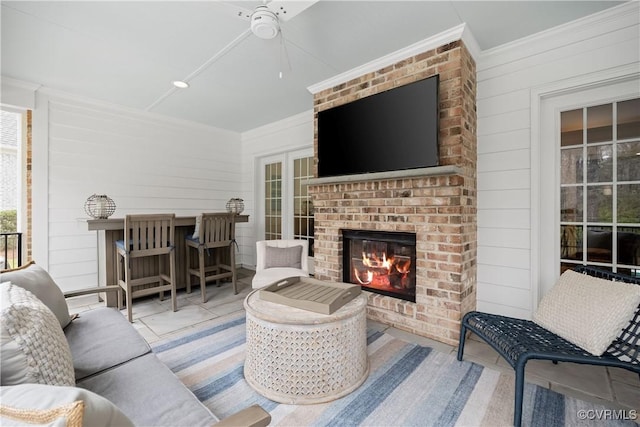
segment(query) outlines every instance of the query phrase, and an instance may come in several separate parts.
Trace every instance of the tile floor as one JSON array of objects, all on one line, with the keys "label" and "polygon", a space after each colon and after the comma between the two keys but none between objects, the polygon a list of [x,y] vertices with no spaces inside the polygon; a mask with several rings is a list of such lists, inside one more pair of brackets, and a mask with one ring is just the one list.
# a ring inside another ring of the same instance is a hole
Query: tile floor
[{"label": "tile floor", "polygon": [[[183,290],[178,292],[178,311],[172,312],[169,297],[161,302],[157,296],[135,300],[133,307],[134,325],[149,343],[167,338],[220,316],[243,310],[243,300],[251,290],[252,271],[240,269],[238,282],[239,294],[234,296],[230,282],[217,287],[211,284],[207,286],[208,301],[202,304],[198,286],[192,294],[188,294]],[[616,409],[634,409],[640,414],[640,379],[638,375],[622,369],[598,367],[568,363],[560,363],[556,365],[546,361],[532,361],[527,364],[526,377],[528,381],[583,400],[603,404]],[[466,344],[464,358],[494,369],[512,373],[511,367],[488,345],[471,335]],[[431,347],[446,353],[456,353],[456,348],[433,340],[422,337],[376,322],[370,322],[370,327],[383,331],[403,340]],[[102,304],[95,296],[84,296],[67,300],[73,314]],[[126,310],[121,311],[126,317]]]}]

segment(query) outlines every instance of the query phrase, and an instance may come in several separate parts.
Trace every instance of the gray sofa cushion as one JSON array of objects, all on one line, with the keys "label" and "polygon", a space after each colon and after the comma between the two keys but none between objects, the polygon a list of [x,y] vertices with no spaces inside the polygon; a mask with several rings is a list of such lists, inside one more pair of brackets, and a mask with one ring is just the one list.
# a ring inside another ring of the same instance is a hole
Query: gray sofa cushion
[{"label": "gray sofa cushion", "polygon": [[112,308],[100,307],[80,314],[64,331],[70,347],[77,381],[150,352],[150,347],[142,337],[120,312]]},{"label": "gray sofa cushion", "polygon": [[30,263],[18,268],[0,273],[0,283],[5,282],[10,282],[31,292],[47,306],[56,316],[62,328],[65,328],[71,321],[67,305],[63,293],[47,271],[32,261]]},{"label": "gray sofa cushion", "polygon": [[184,385],[155,355],[151,353],[77,383],[77,386],[94,392],[106,398],[115,404],[135,425],[148,426],[210,426],[218,420]]}]

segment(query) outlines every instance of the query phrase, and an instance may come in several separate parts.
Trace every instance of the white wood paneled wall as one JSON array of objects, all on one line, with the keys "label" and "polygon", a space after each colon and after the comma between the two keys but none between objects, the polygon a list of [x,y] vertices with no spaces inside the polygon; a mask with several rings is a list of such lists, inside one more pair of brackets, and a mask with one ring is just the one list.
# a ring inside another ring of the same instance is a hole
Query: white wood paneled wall
[{"label": "white wood paneled wall", "polygon": [[[536,176],[550,170],[554,164],[540,164],[531,154],[537,150],[531,119],[538,112],[531,109],[537,105],[534,94],[542,87],[551,85],[561,88],[577,76],[594,75],[619,67],[638,66],[639,39],[638,2],[633,2],[483,53],[477,62],[478,88],[478,309],[511,316],[530,318],[539,298],[536,269],[542,268],[537,262],[536,227],[553,227],[553,224],[541,224],[534,218],[538,213],[534,206],[539,200],[532,200]],[[556,188],[539,188],[540,192],[556,191]]]},{"label": "white wood paneled wall", "polygon": [[[48,232],[48,270],[64,291],[94,285],[98,280],[97,233],[87,231],[86,216],[83,208],[86,198],[94,193],[109,195],[118,206],[114,217],[122,217],[129,213],[148,213],[173,212],[180,216],[193,215],[206,211],[224,211],[226,202],[232,197],[239,197],[241,190],[240,134],[190,123],[158,117],[151,114],[85,103],[63,97],[39,95],[38,107],[47,109],[46,129],[34,127],[34,157],[48,156],[47,191],[48,203],[45,221]],[[34,180],[34,187],[42,188],[43,182]],[[243,236],[243,223],[238,228],[238,235]],[[38,251],[34,251],[34,257],[38,263]]]}]

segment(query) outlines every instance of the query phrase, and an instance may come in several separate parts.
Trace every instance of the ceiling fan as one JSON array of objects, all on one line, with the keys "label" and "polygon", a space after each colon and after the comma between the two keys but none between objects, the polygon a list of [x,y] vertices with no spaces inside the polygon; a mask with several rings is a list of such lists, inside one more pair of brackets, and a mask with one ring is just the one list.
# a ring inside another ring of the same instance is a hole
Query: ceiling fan
[{"label": "ceiling fan", "polygon": [[280,25],[280,21],[285,22],[290,20],[320,0],[303,1],[299,0],[274,0],[269,2],[265,0],[262,5],[257,6],[253,11],[225,1],[216,2],[216,4],[224,5],[233,15],[250,23],[249,27],[185,78],[173,84],[177,86],[172,88],[145,109],[149,112],[170,95],[176,91],[178,87],[188,87],[191,80],[208,68],[248,36],[252,34],[261,39],[268,40],[280,36],[280,59],[281,65],[278,77],[282,78],[282,63],[284,58],[288,66],[289,61]]},{"label": "ceiling fan", "polygon": [[[279,36],[281,48],[281,69],[283,54],[288,64],[288,56],[286,50],[280,25],[280,21],[287,21],[293,18],[317,2],[318,0],[312,1],[288,0],[275,0],[268,2],[265,0],[262,5],[257,6],[253,11],[236,6],[231,6],[237,9],[236,16],[250,22],[250,30],[252,34],[261,39],[269,40]],[[282,68],[279,75],[282,79]]]}]

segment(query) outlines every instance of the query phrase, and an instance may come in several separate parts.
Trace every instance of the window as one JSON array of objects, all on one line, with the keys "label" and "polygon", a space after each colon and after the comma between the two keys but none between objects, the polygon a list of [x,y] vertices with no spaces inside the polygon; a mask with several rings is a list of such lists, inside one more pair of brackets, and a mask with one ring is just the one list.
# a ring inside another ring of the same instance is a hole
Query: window
[{"label": "window", "polygon": [[590,264],[625,273],[640,275],[640,98],[563,111],[560,118],[560,242],[561,272],[578,264]]}]

